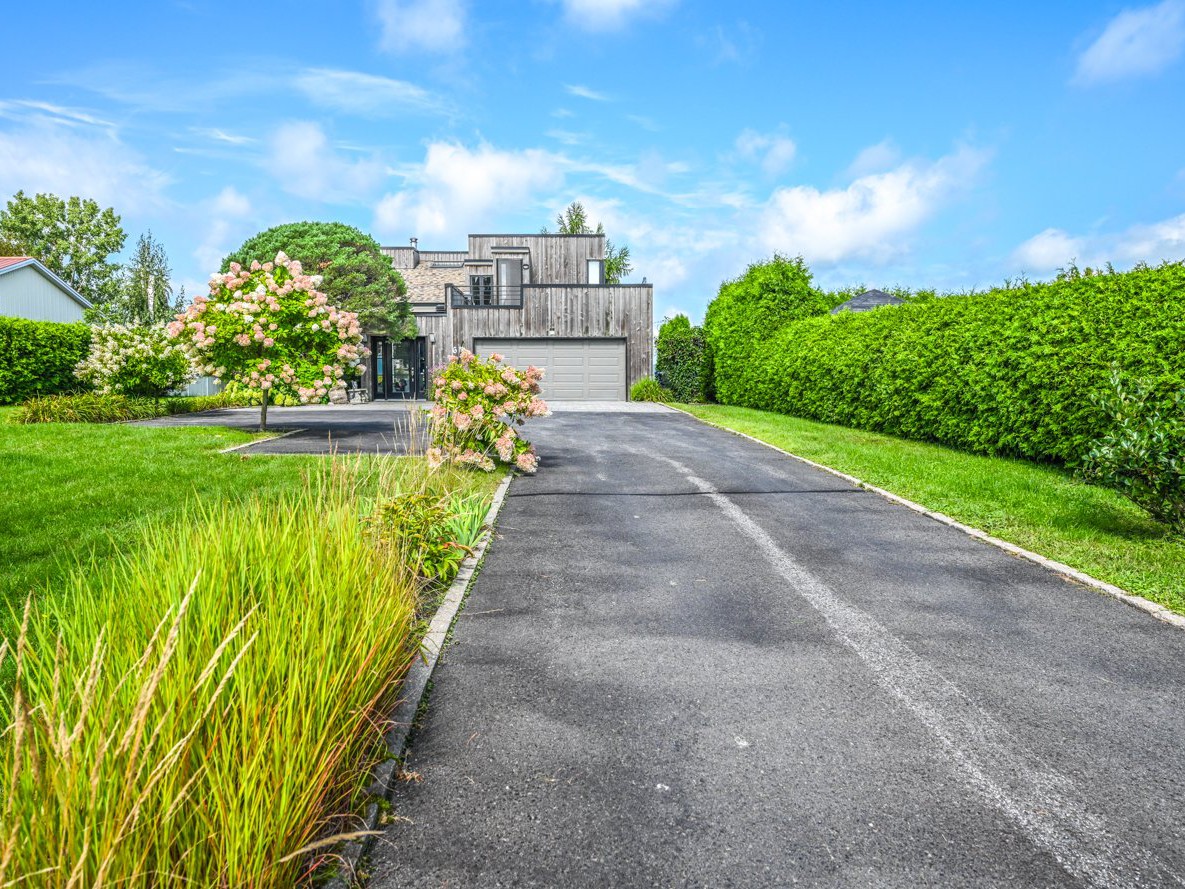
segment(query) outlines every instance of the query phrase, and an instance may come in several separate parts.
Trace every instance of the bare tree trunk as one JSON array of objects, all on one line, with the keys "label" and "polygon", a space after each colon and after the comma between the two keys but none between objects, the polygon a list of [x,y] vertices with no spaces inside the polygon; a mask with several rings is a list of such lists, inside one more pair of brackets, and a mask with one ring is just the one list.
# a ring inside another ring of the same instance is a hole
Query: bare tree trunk
[{"label": "bare tree trunk", "polygon": [[155,322],[155,317],[154,282],[152,276],[149,274],[147,285],[147,319],[150,324]]},{"label": "bare tree trunk", "polygon": [[266,432],[267,411],[268,403],[268,390],[262,390],[262,403],[261,410],[260,431],[262,432]]}]

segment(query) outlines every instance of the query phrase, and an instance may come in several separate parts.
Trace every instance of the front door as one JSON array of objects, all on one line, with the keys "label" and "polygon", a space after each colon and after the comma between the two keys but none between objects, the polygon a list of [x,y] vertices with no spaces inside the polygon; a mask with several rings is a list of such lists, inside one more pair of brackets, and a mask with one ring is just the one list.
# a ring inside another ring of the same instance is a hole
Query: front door
[{"label": "front door", "polygon": [[376,399],[415,399],[423,397],[426,353],[423,338],[394,341],[384,336],[371,337],[371,361],[372,397]]}]

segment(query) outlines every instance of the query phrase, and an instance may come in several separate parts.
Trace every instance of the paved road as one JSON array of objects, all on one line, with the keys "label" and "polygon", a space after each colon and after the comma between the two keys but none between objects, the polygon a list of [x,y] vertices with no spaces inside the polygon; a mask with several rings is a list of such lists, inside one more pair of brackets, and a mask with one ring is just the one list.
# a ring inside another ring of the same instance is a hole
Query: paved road
[{"label": "paved road", "polygon": [[1185,863],[1185,633],[775,452],[674,413],[634,415],[559,414],[532,427],[544,460],[539,476],[514,481],[497,536],[437,673],[430,708],[407,767],[424,780],[400,785],[393,822],[373,852],[371,887],[930,886],[1181,886]]}]

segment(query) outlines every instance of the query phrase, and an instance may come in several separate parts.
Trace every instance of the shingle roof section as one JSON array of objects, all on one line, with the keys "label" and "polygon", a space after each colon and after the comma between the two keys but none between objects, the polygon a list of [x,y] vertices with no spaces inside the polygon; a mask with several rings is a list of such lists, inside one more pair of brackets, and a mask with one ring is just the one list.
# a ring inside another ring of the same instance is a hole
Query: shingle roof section
[{"label": "shingle roof section", "polygon": [[27,262],[33,258],[31,257],[24,256],[10,257],[6,257],[0,256],[0,269]]},{"label": "shingle roof section", "polygon": [[846,302],[832,309],[830,314],[837,314],[843,311],[861,312],[888,305],[899,305],[905,301],[878,289],[873,289],[857,295]]}]

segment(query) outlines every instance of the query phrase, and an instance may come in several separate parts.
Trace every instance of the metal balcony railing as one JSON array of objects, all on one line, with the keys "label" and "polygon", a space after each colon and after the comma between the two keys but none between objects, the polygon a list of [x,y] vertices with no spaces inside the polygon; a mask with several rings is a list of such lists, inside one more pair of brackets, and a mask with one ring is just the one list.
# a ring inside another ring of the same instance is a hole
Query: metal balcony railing
[{"label": "metal balcony railing", "polygon": [[521,308],[523,304],[523,285],[480,285],[465,289],[451,284],[446,286],[448,303],[455,308],[485,308],[494,307]]}]

